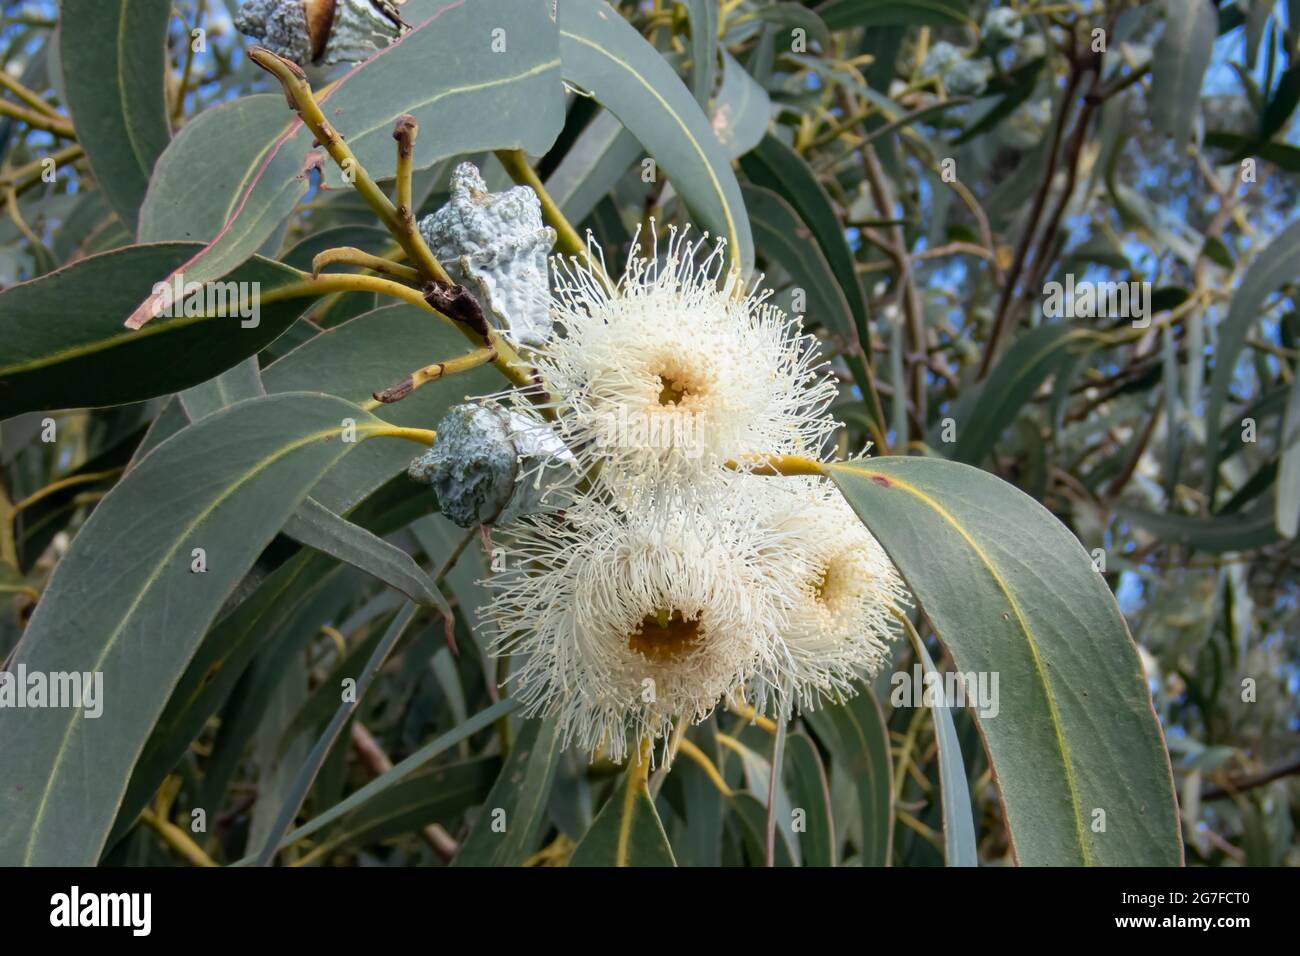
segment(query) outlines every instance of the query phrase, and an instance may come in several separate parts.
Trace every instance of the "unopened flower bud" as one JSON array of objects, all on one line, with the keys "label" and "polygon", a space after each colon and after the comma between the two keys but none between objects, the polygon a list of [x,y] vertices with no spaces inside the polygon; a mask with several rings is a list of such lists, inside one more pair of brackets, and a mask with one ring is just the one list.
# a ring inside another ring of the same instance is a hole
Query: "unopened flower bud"
[{"label": "unopened flower bud", "polygon": [[921,73],[925,76],[943,76],[964,59],[962,51],[952,44],[945,41],[939,41],[930,48],[922,64]]},{"label": "unopened flower bud", "polygon": [[996,7],[989,10],[982,23],[982,33],[985,40],[995,48],[1007,45],[1020,40],[1024,33],[1024,25],[1017,11],[1008,7]]},{"label": "unopened flower bud", "polygon": [[992,64],[986,59],[970,60],[966,52],[945,41],[940,41],[930,49],[922,64],[921,73],[926,76],[939,76],[949,93],[961,96],[977,96],[983,92],[992,73]]},{"label": "unopened flower bud", "polygon": [[978,96],[984,92],[992,72],[992,65],[987,59],[965,60],[957,64],[943,76],[945,88],[952,94],[960,96]]},{"label": "unopened flower bud", "polygon": [[451,407],[437,427],[437,436],[432,447],[412,462],[407,474],[415,480],[431,485],[438,499],[441,512],[457,525],[468,528],[483,524],[503,524],[543,508],[545,498],[559,487],[559,482],[543,482],[540,476],[547,466],[573,461],[563,444],[545,424],[492,405],[465,404]]},{"label": "unopened flower bud", "polygon": [[515,341],[530,346],[542,345],[550,337],[548,255],[556,240],[556,232],[543,224],[539,199],[532,190],[521,185],[499,193],[490,193],[478,169],[472,163],[461,163],[451,178],[451,199],[446,205],[420,222],[420,229],[434,254],[456,281],[480,290],[490,313]]}]

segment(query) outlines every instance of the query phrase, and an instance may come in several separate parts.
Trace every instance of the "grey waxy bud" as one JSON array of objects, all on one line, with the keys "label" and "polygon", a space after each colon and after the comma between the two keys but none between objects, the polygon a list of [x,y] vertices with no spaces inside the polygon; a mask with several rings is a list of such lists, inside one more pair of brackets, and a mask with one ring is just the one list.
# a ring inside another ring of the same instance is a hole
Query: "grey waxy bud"
[{"label": "grey waxy bud", "polygon": [[385,47],[400,35],[405,26],[391,0],[247,0],[234,19],[237,30],[279,55],[302,65],[360,62]]},{"label": "grey waxy bud", "polygon": [[943,76],[944,86],[952,94],[962,96],[978,96],[983,93],[993,70],[991,63],[985,59],[966,60],[957,64]]},{"label": "grey waxy bud", "polygon": [[978,96],[983,92],[993,71],[992,63],[985,59],[972,60],[967,58],[968,54],[947,41],[939,41],[929,50],[922,64],[921,73],[926,76],[940,76],[948,93],[961,96]]},{"label": "grey waxy bud", "polygon": [[461,163],[451,177],[451,199],[446,205],[420,222],[420,229],[434,254],[456,281],[480,291],[489,311],[510,337],[520,344],[535,347],[541,345],[550,337],[548,256],[556,241],[556,232],[543,224],[540,202],[534,191],[522,185],[499,193],[490,193],[479,171],[472,163]]},{"label": "grey waxy bud", "polygon": [[451,407],[436,428],[437,436],[432,447],[409,464],[408,476],[432,486],[443,515],[465,529],[482,524],[505,524],[521,516],[559,503],[550,496],[562,489],[564,482],[542,480],[547,465],[571,464],[574,458],[548,426],[492,405],[465,404]]},{"label": "grey waxy bud", "polygon": [[988,11],[983,21],[981,31],[985,40],[994,47],[999,47],[1014,43],[1022,38],[1024,31],[1024,25],[1018,12],[1008,7],[994,7]]},{"label": "grey waxy bud", "polygon": [[922,64],[921,73],[926,76],[943,76],[964,59],[964,55],[960,49],[946,41],[939,41],[930,48]]}]

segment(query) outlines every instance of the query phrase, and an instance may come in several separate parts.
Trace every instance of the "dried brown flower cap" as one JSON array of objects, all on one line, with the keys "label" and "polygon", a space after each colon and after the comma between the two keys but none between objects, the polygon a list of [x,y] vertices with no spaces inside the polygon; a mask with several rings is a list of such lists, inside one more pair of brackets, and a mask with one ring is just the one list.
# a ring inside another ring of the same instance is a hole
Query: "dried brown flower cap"
[{"label": "dried brown flower cap", "polygon": [[334,25],[338,0],[303,0],[303,8],[307,26],[312,62],[318,62],[323,56]]}]

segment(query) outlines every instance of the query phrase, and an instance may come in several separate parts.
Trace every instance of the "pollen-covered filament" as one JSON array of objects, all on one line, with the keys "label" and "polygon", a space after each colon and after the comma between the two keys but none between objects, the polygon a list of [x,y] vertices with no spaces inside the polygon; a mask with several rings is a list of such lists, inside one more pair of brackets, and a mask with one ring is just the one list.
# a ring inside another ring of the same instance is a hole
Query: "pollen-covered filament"
[{"label": "pollen-covered filament", "polygon": [[680,611],[661,611],[644,617],[637,631],[630,635],[628,642],[630,648],[655,663],[666,663],[674,661],[689,653],[700,637],[700,623],[698,618],[684,618]]}]

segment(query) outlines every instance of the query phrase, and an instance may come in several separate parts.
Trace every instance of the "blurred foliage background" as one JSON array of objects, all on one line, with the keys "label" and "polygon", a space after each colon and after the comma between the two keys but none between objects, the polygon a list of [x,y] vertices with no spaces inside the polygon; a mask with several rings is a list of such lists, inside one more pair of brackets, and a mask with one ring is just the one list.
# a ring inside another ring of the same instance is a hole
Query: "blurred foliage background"
[{"label": "blurred foliage background", "polygon": [[[691,89],[739,174],[761,270],[781,301],[823,339],[841,382],[842,450],[932,454],[983,466],[1043,502],[1092,550],[1130,623],[1172,755],[1190,865],[1295,865],[1300,763],[1300,615],[1294,516],[1300,508],[1300,460],[1286,442],[1300,437],[1300,123],[1300,4],[1292,0],[1172,0],[1156,3],[827,0],[817,4],[756,0],[613,3]],[[257,810],[293,777],[283,752],[302,748],[329,713],[328,675],[370,652],[399,603],[396,595],[348,568],[292,605],[307,638],[269,646],[253,658],[152,801],[141,826],[125,820],[107,859],[118,864],[177,860],[165,821],[209,808],[204,851],[220,863],[238,859],[269,823]],[[0,289],[134,240],[98,187],[65,116],[53,2],[3,2],[4,74],[55,108],[43,125],[23,120],[34,109],[8,84],[0,117]],[[174,402],[161,399],[109,409],[60,413],[61,442],[41,443],[41,412],[3,422],[4,519],[17,537],[6,573],[0,659],[16,644],[34,599],[73,534]],[[439,622],[423,623],[386,669],[307,799],[309,818],[491,702],[495,680],[476,653],[450,654]],[[639,223],[686,219],[682,201],[637,140],[592,99],[570,92],[564,129],[536,170],[568,218],[595,233],[611,262],[622,258]],[[501,768],[494,747],[461,740],[425,769],[440,786],[394,792],[290,852],[298,862],[440,863],[463,839]],[[237,0],[177,0],[169,29],[168,109],[176,131],[219,103],[273,87],[246,59],[232,22]],[[928,710],[889,707],[889,671],[879,681],[895,775],[892,863],[942,864],[935,733]],[[613,768],[565,753],[551,769],[550,792],[521,860],[561,862],[608,787]],[[392,538],[434,566],[451,550],[444,588],[456,608],[454,638],[472,650],[482,549],[437,516],[400,525]],[[1151,314],[1058,319],[1043,312],[1047,284],[1081,282],[1150,283]],[[325,232],[374,226],[354,192],[313,190],[263,251],[284,257]],[[704,837],[671,810],[664,818],[681,862],[762,862],[745,806]],[[766,731],[723,713],[703,731],[731,788],[765,789]],[[957,714],[982,863],[1009,861],[994,784],[971,719]],[[262,365],[373,306],[373,296],[328,298],[261,355]],[[854,782],[838,757],[830,760],[829,792],[842,858],[852,861],[862,845]],[[699,768],[686,763],[660,792],[669,809],[719,798]],[[449,161],[424,179],[422,213],[445,202]],[[473,155],[495,190],[511,180],[491,154]],[[56,158],[58,178],[44,181],[42,158]],[[903,641],[895,669],[913,665]]]}]

